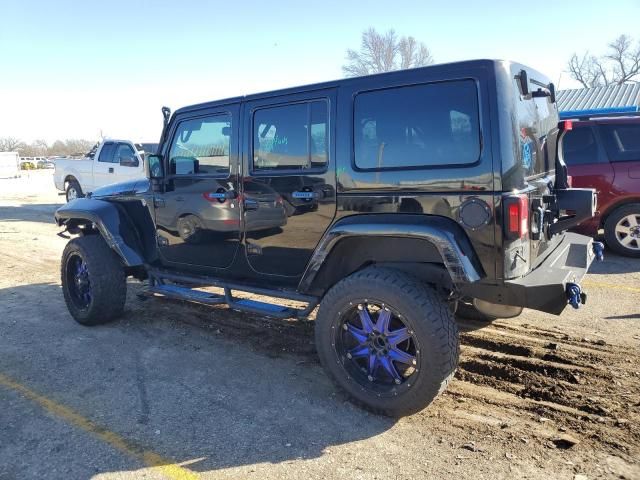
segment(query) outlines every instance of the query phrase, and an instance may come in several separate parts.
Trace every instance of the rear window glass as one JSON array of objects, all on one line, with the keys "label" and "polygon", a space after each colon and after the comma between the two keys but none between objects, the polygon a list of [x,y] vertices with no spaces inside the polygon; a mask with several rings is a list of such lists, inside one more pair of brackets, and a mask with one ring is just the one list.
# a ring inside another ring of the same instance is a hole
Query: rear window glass
[{"label": "rear window glass", "polygon": [[324,99],[310,102],[263,108],[256,111],[254,115],[253,130],[254,139],[253,144],[253,170],[258,172],[262,171],[267,172],[283,170],[320,169],[325,168],[328,160],[327,153],[327,136],[328,104]]},{"label": "rear window glass", "polygon": [[606,149],[609,156],[612,161],[640,161],[640,124],[610,124],[600,126],[604,139]]},{"label": "rear window glass", "polygon": [[575,165],[599,163],[598,147],[594,133],[591,127],[583,127],[575,128],[564,135],[563,140],[563,154],[565,163],[570,166]]},{"label": "rear window glass", "polygon": [[476,85],[470,80],[401,87],[363,93],[356,96],[354,107],[354,143],[355,163],[357,168],[379,170],[393,168],[412,168],[470,164],[478,161],[480,154],[480,139],[478,103]]}]

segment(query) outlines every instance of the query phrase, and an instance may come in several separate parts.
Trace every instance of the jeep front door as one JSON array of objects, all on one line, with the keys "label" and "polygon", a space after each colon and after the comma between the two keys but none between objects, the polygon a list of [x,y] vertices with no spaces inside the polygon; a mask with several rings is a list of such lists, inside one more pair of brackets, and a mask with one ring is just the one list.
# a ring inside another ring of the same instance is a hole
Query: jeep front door
[{"label": "jeep front door", "polygon": [[165,192],[156,194],[154,200],[158,245],[161,258],[164,264],[201,270],[226,268],[232,263],[240,240],[240,209],[238,205],[238,104],[233,104],[223,108],[182,115],[174,120],[170,136],[171,140],[163,151],[166,173]]},{"label": "jeep front door", "polygon": [[249,264],[257,273],[290,277],[292,282],[302,274],[317,244],[335,216],[336,206],[335,172],[330,119],[335,108],[335,90],[326,90],[305,94],[251,101],[246,104],[243,123],[248,133],[245,143],[243,190],[243,224],[245,232],[245,250]]}]

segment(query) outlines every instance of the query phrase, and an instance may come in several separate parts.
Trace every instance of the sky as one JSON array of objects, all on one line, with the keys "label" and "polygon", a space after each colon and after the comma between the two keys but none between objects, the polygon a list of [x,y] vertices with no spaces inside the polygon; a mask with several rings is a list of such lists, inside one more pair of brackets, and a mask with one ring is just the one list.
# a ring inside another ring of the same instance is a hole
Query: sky
[{"label": "sky", "polygon": [[0,137],[13,136],[25,141],[76,138],[96,140],[103,136],[153,142],[158,140],[162,126],[161,106],[176,108],[194,103],[341,78],[346,48],[358,49],[362,31],[372,26],[381,32],[393,28],[400,35],[411,35],[428,46],[437,63],[479,58],[495,58],[519,61],[547,74],[561,89],[579,87],[564,70],[571,53],[587,50],[600,55],[608,43],[624,32],[639,40],[640,0],[593,1],[589,0],[558,0],[551,2],[480,1],[472,0],[439,1],[427,0],[382,1],[314,0],[228,1],[180,0],[164,1],[112,0],[102,1],[0,0]]}]

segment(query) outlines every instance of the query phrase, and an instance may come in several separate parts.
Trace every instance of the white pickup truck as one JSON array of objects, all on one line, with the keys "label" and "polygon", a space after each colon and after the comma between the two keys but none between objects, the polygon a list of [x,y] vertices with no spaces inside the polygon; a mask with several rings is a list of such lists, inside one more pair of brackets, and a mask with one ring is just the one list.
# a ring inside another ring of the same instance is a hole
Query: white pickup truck
[{"label": "white pickup truck", "polygon": [[54,182],[57,189],[65,193],[67,201],[83,196],[97,188],[106,185],[123,181],[141,178],[145,176],[144,167],[144,151],[131,141],[106,139],[91,150],[83,159],[57,159],[55,163]]}]

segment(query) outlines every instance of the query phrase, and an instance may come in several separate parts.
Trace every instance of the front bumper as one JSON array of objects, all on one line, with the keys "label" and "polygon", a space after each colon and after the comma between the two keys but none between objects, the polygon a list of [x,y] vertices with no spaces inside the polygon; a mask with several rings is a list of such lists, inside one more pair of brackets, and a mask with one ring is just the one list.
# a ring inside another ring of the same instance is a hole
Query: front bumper
[{"label": "front bumper", "polygon": [[470,284],[466,294],[474,298],[479,298],[490,302],[507,305],[519,306],[558,315],[565,309],[568,304],[567,284],[580,284],[595,257],[592,238],[574,233],[565,233],[557,246],[541,263],[537,265],[526,275],[517,279],[505,281],[503,285],[498,286],[492,285]]}]

